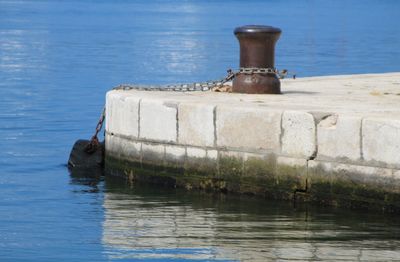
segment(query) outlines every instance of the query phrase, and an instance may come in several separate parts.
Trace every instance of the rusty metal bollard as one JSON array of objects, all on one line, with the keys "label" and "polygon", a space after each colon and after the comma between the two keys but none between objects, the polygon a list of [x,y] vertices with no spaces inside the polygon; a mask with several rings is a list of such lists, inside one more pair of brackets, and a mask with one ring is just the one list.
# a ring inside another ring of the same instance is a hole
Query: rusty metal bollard
[{"label": "rusty metal bollard", "polygon": [[[280,81],[274,71],[274,63],[275,43],[279,38],[281,33],[281,29],[269,26],[255,25],[249,25],[247,26],[239,27],[234,30],[234,33],[239,40],[240,48],[240,66],[242,70],[236,76],[233,82],[232,92],[237,93],[262,94],[280,94]],[[261,68],[267,68],[273,70],[256,70]]]}]

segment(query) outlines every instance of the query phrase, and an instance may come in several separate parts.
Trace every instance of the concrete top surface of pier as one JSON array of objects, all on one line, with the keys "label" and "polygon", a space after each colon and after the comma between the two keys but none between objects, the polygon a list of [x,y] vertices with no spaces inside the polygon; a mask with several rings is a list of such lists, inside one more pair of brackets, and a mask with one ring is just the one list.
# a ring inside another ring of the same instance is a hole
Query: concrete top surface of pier
[{"label": "concrete top surface of pier", "polygon": [[386,73],[384,74],[369,74],[351,75],[311,77],[292,79],[285,79],[281,80],[282,95],[246,94],[211,92],[169,92],[127,91],[121,92],[121,95],[130,96],[135,92],[134,96],[137,96],[137,92],[141,92],[140,97],[147,98],[168,100],[170,99],[177,102],[183,101],[235,106],[254,107],[263,107],[271,109],[284,110],[299,110],[329,113],[344,113],[355,114],[363,116],[373,116],[400,119],[400,73]]}]

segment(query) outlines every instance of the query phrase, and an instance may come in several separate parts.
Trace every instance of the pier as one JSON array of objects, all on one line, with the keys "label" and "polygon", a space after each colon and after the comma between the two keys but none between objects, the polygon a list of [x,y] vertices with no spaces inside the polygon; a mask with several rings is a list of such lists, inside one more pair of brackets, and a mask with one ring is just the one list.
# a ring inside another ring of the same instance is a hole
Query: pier
[{"label": "pier", "polygon": [[275,199],[294,199],[298,201],[311,201],[335,206],[364,207],[389,211],[400,211],[400,73],[376,74],[316,77],[280,80],[282,95],[225,93],[213,92],[183,92],[119,90],[109,91],[106,97],[105,166],[107,174],[125,177],[129,182],[142,181],[192,189],[252,194]]}]

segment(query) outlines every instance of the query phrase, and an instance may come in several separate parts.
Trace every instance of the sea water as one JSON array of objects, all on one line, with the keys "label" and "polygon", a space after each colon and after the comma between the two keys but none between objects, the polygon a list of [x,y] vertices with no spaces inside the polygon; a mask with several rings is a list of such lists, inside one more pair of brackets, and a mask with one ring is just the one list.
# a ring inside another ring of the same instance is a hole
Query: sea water
[{"label": "sea water", "polygon": [[373,73],[400,71],[400,1],[356,0],[198,1],[58,0],[0,0],[0,261],[175,261],[194,260],[199,261],[220,260],[225,261],[246,260],[250,261],[381,260],[400,259],[400,222],[394,216],[368,212],[306,206],[295,207],[290,203],[236,196],[190,192],[144,185],[130,185],[109,179],[97,180],[71,177],[65,164],[74,141],[80,138],[90,138],[103,105],[106,91],[121,83],[162,84],[202,81],[224,77],[228,68],[237,69],[239,61],[238,41],[233,34],[234,27],[250,24],[272,25],[281,28],[283,32],[276,46],[276,67],[296,73],[298,77],[342,74]]}]

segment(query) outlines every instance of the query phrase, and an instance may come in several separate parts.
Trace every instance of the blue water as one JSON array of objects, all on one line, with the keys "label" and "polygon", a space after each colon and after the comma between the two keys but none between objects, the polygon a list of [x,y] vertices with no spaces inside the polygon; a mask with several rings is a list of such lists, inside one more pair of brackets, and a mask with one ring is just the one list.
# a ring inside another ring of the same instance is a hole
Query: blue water
[{"label": "blue water", "polygon": [[98,181],[71,178],[65,165],[72,145],[76,139],[90,137],[103,104],[105,91],[121,83],[158,84],[199,81],[224,77],[227,68],[237,68],[239,57],[238,45],[233,33],[234,27],[247,24],[265,24],[280,27],[283,32],[276,49],[276,66],[296,72],[298,76],[307,76],[400,71],[400,1],[357,0],[305,1],[290,0],[272,1],[100,1],[0,0],[0,261],[129,261],[142,259],[147,261],[182,260],[316,260],[320,259],[379,260],[400,259],[400,225],[397,219],[379,214],[306,207],[294,209],[290,204],[224,196],[217,196],[140,186],[130,188],[112,181]]}]

